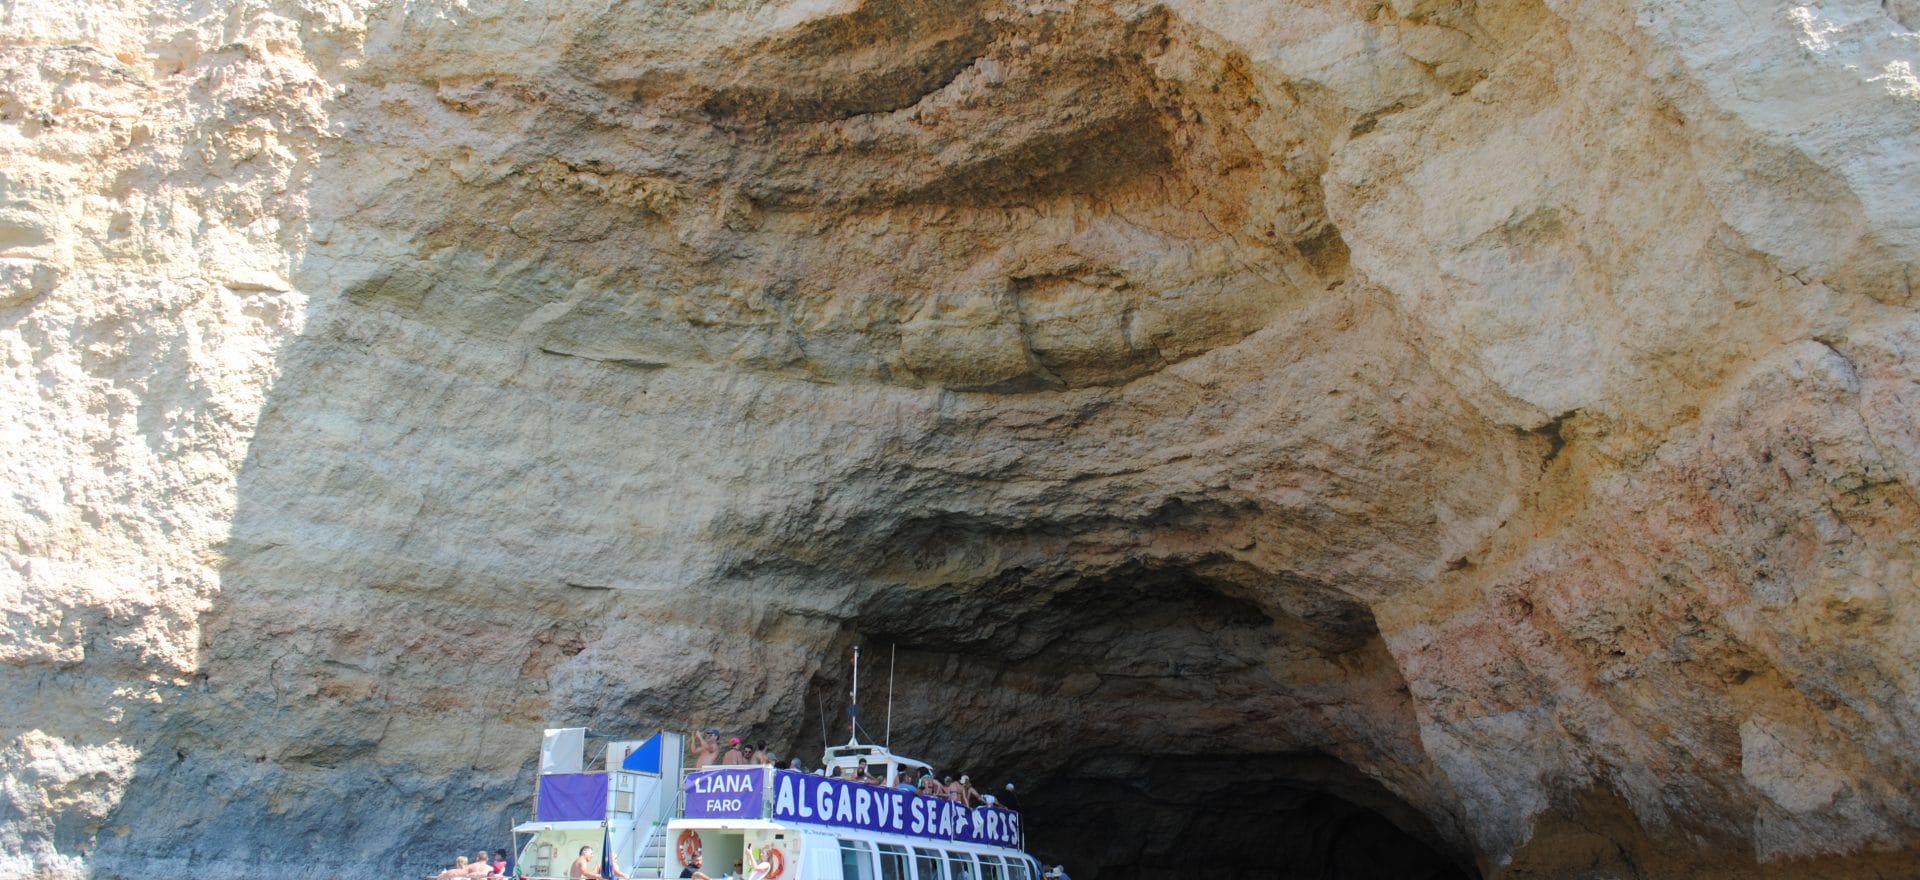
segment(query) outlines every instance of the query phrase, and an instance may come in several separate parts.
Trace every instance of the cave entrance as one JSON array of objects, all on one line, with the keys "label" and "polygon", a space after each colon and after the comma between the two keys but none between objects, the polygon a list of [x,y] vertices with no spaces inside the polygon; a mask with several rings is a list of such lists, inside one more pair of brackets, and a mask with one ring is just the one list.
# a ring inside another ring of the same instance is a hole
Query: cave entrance
[{"label": "cave entrance", "polygon": [[1424,818],[1375,783],[1336,760],[1315,753],[1226,756],[1101,756],[1036,781],[1022,803],[1031,851],[1048,864],[1064,863],[1073,877],[1088,880],[1157,880],[1167,878],[1226,880],[1468,880],[1478,875],[1405,828],[1425,828]]},{"label": "cave entrance", "polygon": [[[863,734],[955,774],[969,771],[983,792],[1004,793],[1004,783],[1015,781],[1032,853],[1081,880],[1344,878],[1419,880],[1474,877],[1471,859],[1421,812],[1378,780],[1437,797],[1404,680],[1367,607],[1336,588],[1295,574],[1256,571],[1220,557],[1204,556],[1174,562],[1130,562],[1100,573],[1015,571],[963,589],[892,588],[875,591],[849,624],[847,640],[867,646],[876,680],[897,680],[896,703],[881,723],[879,699],[870,699]],[[825,719],[845,715],[825,707],[845,692],[845,682],[827,674],[808,698]]]}]

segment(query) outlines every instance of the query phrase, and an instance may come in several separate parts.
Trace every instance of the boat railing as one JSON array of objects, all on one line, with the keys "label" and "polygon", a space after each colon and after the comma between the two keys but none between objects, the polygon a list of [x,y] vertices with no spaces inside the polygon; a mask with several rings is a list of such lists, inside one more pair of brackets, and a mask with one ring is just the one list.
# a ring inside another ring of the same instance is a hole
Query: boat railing
[{"label": "boat railing", "polygon": [[[682,786],[676,785],[670,789],[667,779],[661,777],[650,798],[645,811],[638,814],[649,818],[643,827],[635,827],[635,840],[631,848],[636,871],[654,838],[663,834],[666,822],[673,816],[678,814],[678,803],[675,799]],[[669,812],[669,804],[673,804],[673,809]]]}]

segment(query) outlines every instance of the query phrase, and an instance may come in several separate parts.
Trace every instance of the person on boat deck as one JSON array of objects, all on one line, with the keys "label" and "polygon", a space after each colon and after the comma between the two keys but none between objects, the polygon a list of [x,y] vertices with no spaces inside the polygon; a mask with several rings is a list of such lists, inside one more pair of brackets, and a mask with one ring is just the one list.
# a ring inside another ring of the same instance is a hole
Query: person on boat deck
[{"label": "person on boat deck", "polygon": [[473,860],[469,864],[469,877],[487,877],[497,873],[494,869],[488,851],[484,850],[478,850]]},{"label": "person on boat deck", "polygon": [[701,853],[695,852],[692,856],[690,863],[683,869],[680,875],[681,880],[713,880],[709,876],[699,870],[703,864]]},{"label": "person on boat deck", "polygon": [[942,781],[943,796],[948,800],[958,803],[964,803],[964,789],[950,773]]},{"label": "person on boat deck", "polygon": [[609,873],[614,880],[630,880],[629,875],[622,871],[618,862],[617,853],[610,850],[607,857]]},{"label": "person on boat deck", "polygon": [[597,866],[591,857],[594,848],[588,846],[584,846],[580,849],[578,858],[571,864],[568,873],[569,880],[607,880],[596,870]]},{"label": "person on boat deck", "polygon": [[979,806],[982,802],[979,793],[971,783],[969,776],[963,774],[959,781],[962,791],[960,802],[969,807]]},{"label": "person on boat deck", "polygon": [[511,862],[508,851],[504,849],[500,849],[495,851],[495,857],[493,863],[494,869],[494,873],[503,876],[507,876],[511,874]]},{"label": "person on boat deck", "polygon": [[755,746],[748,744],[742,746],[743,758],[740,764],[750,765],[759,764],[759,759]]},{"label": "person on boat deck", "polygon": [[753,862],[753,868],[752,873],[748,875],[747,880],[764,880],[771,873],[772,867],[770,862],[766,860],[764,850],[750,849],[749,855]]},{"label": "person on boat deck", "polygon": [[454,867],[435,876],[440,880],[453,880],[453,878],[462,878],[470,876],[469,867],[469,859],[465,856],[457,856]]},{"label": "person on boat deck", "polygon": [[1047,872],[1042,877],[1050,880],[1070,880],[1062,865],[1056,864]]},{"label": "person on boat deck", "polygon": [[944,797],[945,791],[939,780],[929,771],[923,773],[920,778],[919,793],[933,797]]},{"label": "person on boat deck", "polygon": [[728,749],[722,757],[720,763],[724,765],[739,765],[747,763],[745,754],[741,748],[741,741],[739,737],[730,738]]},{"label": "person on boat deck", "polygon": [[715,763],[719,755],[719,740],[717,728],[709,728],[704,731],[696,731],[694,735],[695,767],[709,766]]}]

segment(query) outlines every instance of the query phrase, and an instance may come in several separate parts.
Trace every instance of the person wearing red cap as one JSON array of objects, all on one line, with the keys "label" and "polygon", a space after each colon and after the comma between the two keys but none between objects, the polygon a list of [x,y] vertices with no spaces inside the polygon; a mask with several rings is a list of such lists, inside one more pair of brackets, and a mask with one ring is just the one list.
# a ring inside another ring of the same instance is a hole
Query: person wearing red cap
[{"label": "person wearing red cap", "polygon": [[739,737],[732,737],[729,742],[729,747],[721,759],[721,765],[740,765],[748,763],[746,757],[741,747],[741,741]]}]

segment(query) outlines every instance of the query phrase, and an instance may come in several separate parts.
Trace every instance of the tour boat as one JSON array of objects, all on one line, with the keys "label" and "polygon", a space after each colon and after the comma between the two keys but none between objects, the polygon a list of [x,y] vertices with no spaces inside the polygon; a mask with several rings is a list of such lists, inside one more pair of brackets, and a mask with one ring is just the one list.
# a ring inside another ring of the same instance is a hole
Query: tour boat
[{"label": "tour boat", "polygon": [[[971,807],[899,788],[931,769],[929,765],[856,740],[825,749],[825,776],[759,765],[683,768],[684,737],[664,731],[647,740],[606,742],[602,770],[586,771],[588,738],[583,728],[546,731],[533,820],[515,826],[519,875],[540,880],[564,880],[583,847],[591,847],[598,872],[611,878],[614,865],[636,879],[678,878],[697,853],[705,859],[702,872],[718,880],[728,875],[753,880],[1041,880],[1040,865],[1024,852],[1020,815],[996,804]],[[863,762],[886,786],[839,779],[836,773],[849,775]]]}]

